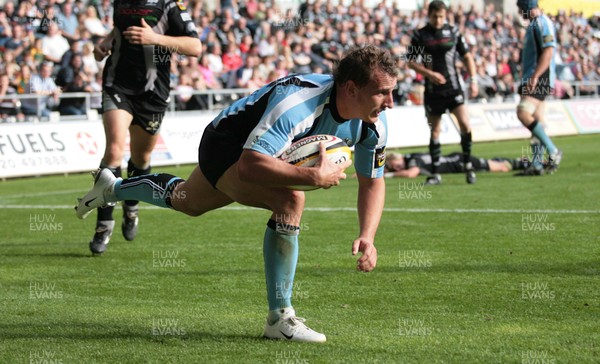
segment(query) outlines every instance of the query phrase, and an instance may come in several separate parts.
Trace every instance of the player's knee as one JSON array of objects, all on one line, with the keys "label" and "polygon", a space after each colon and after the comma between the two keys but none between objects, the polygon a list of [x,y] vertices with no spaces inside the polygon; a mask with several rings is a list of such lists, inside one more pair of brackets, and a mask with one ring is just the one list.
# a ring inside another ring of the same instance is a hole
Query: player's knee
[{"label": "player's knee", "polygon": [[521,100],[517,107],[517,115],[520,119],[530,117],[535,113],[536,109],[536,105],[526,100]]},{"label": "player's knee", "polygon": [[300,191],[284,189],[280,189],[276,195],[275,193],[275,199],[272,203],[272,210],[279,210],[288,213],[292,213],[299,216],[302,212],[304,208],[305,202],[305,196],[304,192]]}]

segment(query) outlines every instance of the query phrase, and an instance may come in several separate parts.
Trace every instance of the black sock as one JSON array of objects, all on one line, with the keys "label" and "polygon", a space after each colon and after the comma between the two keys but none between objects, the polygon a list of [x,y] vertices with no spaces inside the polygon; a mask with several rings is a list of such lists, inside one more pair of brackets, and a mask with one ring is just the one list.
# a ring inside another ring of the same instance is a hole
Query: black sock
[{"label": "black sock", "polygon": [[[151,170],[151,166],[149,166],[145,169],[141,169],[135,166],[131,159],[129,159],[127,169],[127,174],[128,178],[140,176],[150,174]],[[125,199],[124,204],[129,207],[137,205],[139,201],[135,200],[126,200]]]},{"label": "black sock", "polygon": [[465,165],[470,161],[472,144],[472,136],[471,132],[466,132],[468,133],[461,133],[461,144],[463,155],[463,161]]},{"label": "black sock", "polygon": [[[113,220],[113,216],[114,206],[108,206],[104,207],[98,208],[97,221],[100,221]],[[110,170],[117,178],[121,177],[121,167],[112,167],[106,166],[103,162],[100,164],[100,168],[105,168]]]},{"label": "black sock", "polygon": [[538,121],[537,120],[533,120],[535,121],[533,122],[528,126],[527,127],[529,130],[533,132],[533,129],[538,125]]},{"label": "black sock", "polygon": [[432,161],[432,173],[436,175],[438,168],[440,164],[439,160],[441,155],[441,145],[439,141],[439,139],[433,140],[435,139],[430,139],[429,150]]}]

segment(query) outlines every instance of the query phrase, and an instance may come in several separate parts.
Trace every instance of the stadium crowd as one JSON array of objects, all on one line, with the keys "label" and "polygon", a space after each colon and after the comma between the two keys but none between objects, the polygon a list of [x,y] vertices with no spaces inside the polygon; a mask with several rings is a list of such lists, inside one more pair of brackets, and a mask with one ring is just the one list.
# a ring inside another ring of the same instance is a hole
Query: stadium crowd
[{"label": "stadium crowd", "polygon": [[[359,0],[355,0],[348,6],[321,0],[307,0],[296,9],[280,10],[275,2],[258,0],[221,0],[214,9],[208,9],[202,0],[190,0],[186,7],[196,25],[204,50],[199,58],[172,55],[171,87],[178,93],[176,106],[180,110],[206,109],[208,104],[208,95],[193,95],[193,90],[211,90],[227,88],[244,88],[255,89],[273,80],[294,72],[330,72],[332,65],[349,46],[368,42],[391,49],[401,69],[395,101],[399,104],[421,104],[423,78],[407,66],[405,56],[410,45],[412,31],[426,24],[426,3],[423,9],[407,13],[381,2],[371,10]],[[0,121],[23,121],[35,115],[48,116],[53,109],[64,115],[78,115],[87,113],[83,97],[68,98],[59,97],[62,92],[97,92],[101,90],[103,63],[95,61],[93,53],[94,44],[112,30],[113,8],[111,0],[17,0],[7,0],[0,11]],[[491,3],[481,12],[473,8],[453,7],[448,13],[448,21],[458,26],[475,56],[480,92],[478,101],[501,100],[514,97],[519,82],[520,50],[526,27],[520,16],[498,12]],[[548,14],[556,26],[559,47],[556,57],[558,79],[555,98],[573,97],[572,81],[600,81],[600,16],[588,18],[572,11],[561,11],[557,14]],[[30,94],[45,95],[39,103],[35,98],[19,100],[10,97],[16,94]],[[595,93],[593,86],[579,88],[581,94]],[[173,50],[155,50],[157,58],[164,57]],[[96,97],[91,100],[91,108],[100,109],[100,100]],[[466,79],[465,66],[458,64]]]}]

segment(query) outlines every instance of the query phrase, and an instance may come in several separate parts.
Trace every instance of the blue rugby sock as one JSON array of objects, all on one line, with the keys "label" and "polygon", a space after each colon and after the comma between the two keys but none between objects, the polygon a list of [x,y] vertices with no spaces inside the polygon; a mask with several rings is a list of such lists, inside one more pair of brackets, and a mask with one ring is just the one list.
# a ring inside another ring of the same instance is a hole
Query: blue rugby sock
[{"label": "blue rugby sock", "polygon": [[156,206],[167,208],[171,208],[171,198],[175,187],[184,180],[178,177],[168,174],[156,174],[133,177],[123,180],[118,180],[115,184],[115,194],[118,200],[134,200],[146,202]]},{"label": "blue rugby sock", "polygon": [[[147,175],[151,173],[151,166],[148,165],[146,168],[139,168],[135,165],[134,164],[131,159],[129,159],[127,169],[127,177],[129,178],[138,176]],[[124,204],[128,206],[135,206],[139,203],[138,202],[137,200],[126,200],[125,199]]]},{"label": "blue rugby sock", "polygon": [[532,133],[542,144],[545,148],[547,152],[551,155],[557,152],[557,149],[550,138],[546,133],[541,123],[540,124],[537,120],[528,126],[528,128]]},{"label": "blue rugby sock", "polygon": [[270,219],[265,232],[263,250],[268,302],[270,311],[277,310],[282,308],[291,307],[291,300],[294,278],[298,256],[298,239],[299,227],[287,225]]}]

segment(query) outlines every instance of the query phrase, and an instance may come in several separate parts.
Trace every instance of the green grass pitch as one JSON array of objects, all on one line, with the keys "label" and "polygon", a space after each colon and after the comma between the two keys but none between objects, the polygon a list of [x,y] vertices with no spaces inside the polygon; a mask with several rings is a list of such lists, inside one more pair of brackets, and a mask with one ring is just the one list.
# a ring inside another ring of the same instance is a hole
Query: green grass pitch
[{"label": "green grass pitch", "polygon": [[[386,207],[376,240],[380,258],[376,270],[367,274],[357,272],[349,248],[358,231],[355,210],[357,181],[349,179],[336,188],[308,192],[300,240],[300,256],[293,299],[298,315],[306,318],[309,326],[328,335],[326,344],[302,344],[261,339],[267,309],[262,260],[262,239],[268,212],[237,205],[196,218],[146,206],[141,210],[140,232],[135,242],[126,242],[117,227],[107,252],[101,257],[91,258],[87,244],[94,228],[94,216],[80,222],[71,210],[76,198],[92,185],[88,174],[10,180],[0,183],[0,363],[525,363],[597,363],[600,357],[600,195],[598,166],[600,135],[554,138],[566,155],[557,175],[525,178],[504,174],[480,174],[476,185],[466,185],[463,175],[444,175],[444,185],[421,187],[422,180],[387,180]],[[519,157],[528,140],[474,144],[474,155]],[[154,169],[187,177],[192,166]],[[459,149],[458,145],[442,147],[445,154]]]}]

